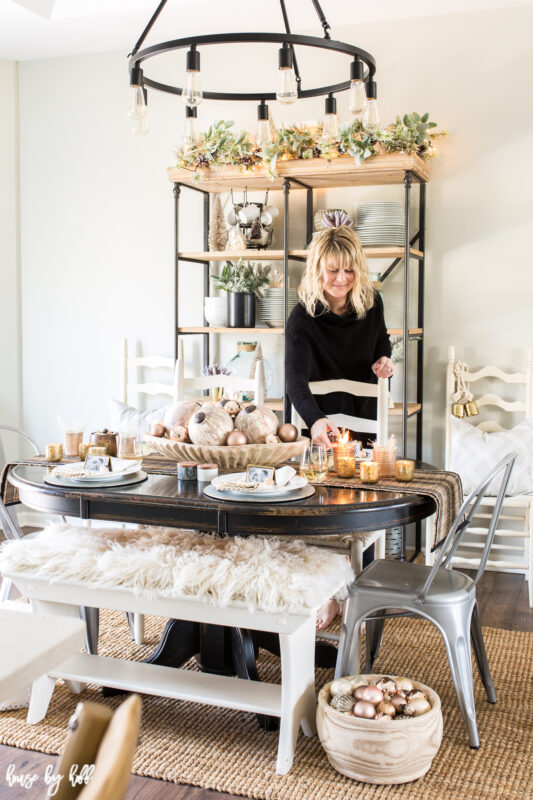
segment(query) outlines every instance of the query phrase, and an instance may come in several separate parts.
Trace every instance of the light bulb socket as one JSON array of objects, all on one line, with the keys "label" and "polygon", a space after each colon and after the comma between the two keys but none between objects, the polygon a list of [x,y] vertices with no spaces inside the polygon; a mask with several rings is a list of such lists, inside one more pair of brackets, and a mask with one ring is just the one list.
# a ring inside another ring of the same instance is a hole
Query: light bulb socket
[{"label": "light bulb socket", "polygon": [[133,67],[130,71],[130,86],[142,86],[143,82],[143,70],[139,67]]},{"label": "light bulb socket", "polygon": [[200,55],[199,51],[197,51],[195,45],[186,53],[186,72],[200,72]]},{"label": "light bulb socket", "polygon": [[268,106],[264,100],[257,106],[257,119],[260,121],[269,121],[269,111]]},{"label": "light bulb socket", "polygon": [[289,69],[293,67],[293,56],[292,51],[288,43],[284,43],[282,47],[279,51],[278,65],[279,69]]},{"label": "light bulb socket", "polygon": [[354,60],[350,66],[350,81],[359,80],[364,80],[364,65],[362,61],[356,56]]},{"label": "light bulb socket", "polygon": [[331,94],[326,97],[325,102],[325,115],[337,115],[337,102],[335,97]]},{"label": "light bulb socket", "polygon": [[197,118],[197,107],[194,107],[186,106],[186,113],[185,115],[186,119],[191,118]]},{"label": "light bulb socket", "polygon": [[377,99],[377,83],[373,80],[366,80],[366,91],[367,99]]}]

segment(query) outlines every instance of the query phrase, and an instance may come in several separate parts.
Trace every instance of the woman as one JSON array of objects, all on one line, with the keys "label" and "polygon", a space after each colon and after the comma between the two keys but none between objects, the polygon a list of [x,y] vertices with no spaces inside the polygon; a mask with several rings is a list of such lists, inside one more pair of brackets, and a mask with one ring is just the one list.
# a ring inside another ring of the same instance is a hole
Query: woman
[{"label": "woman", "polygon": [[[328,432],[338,435],[339,431],[327,414],[340,413],[376,420],[377,404],[375,398],[360,398],[341,392],[313,396],[308,382],[333,379],[348,379],[371,383],[392,376],[391,346],[385,323],[383,305],[380,295],[373,288],[359,238],[351,228],[343,226],[324,230],[314,236],[309,251],[306,268],[299,290],[300,303],[293,309],[286,326],[285,371],[289,399],[310,430],[312,441],[331,447]],[[338,602],[332,600],[319,612],[317,626],[322,628],[328,625],[339,610]],[[369,435],[356,432],[357,438],[366,440]]]}]

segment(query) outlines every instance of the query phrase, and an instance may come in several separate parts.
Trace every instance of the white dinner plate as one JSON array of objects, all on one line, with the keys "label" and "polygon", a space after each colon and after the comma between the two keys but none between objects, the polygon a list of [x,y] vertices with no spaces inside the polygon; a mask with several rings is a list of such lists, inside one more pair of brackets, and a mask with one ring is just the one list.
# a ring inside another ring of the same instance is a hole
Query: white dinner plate
[{"label": "white dinner plate", "polygon": [[76,474],[84,470],[84,462],[76,462],[68,466],[68,470],[66,469],[67,465],[64,465],[60,468],[55,468],[61,473],[66,473],[57,475],[55,471],[52,474],[56,477],[72,481],[76,484],[88,484],[96,482],[101,483],[113,483],[120,479],[136,473],[141,467],[141,460],[131,460],[128,465],[120,470],[114,471],[104,472],[89,476]]},{"label": "white dinner plate", "polygon": [[[225,494],[240,496],[250,496],[272,497],[289,493],[301,489],[307,485],[307,480],[301,476],[295,475],[285,486],[279,487],[274,486],[262,487],[254,491],[240,491],[236,489],[228,490],[223,490]],[[210,482],[217,490],[221,482],[226,481],[235,481],[246,482],[246,472],[240,472],[219,476]]]}]

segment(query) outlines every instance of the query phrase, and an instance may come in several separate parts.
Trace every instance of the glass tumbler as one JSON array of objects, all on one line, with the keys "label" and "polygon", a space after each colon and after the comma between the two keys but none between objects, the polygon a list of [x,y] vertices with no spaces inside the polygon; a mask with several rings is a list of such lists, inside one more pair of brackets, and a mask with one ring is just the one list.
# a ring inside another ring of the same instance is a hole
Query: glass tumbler
[{"label": "glass tumbler", "polygon": [[328,470],[328,454],[325,445],[311,443],[301,457],[300,464],[300,472],[301,476],[306,478],[309,483],[321,483],[325,480]]}]

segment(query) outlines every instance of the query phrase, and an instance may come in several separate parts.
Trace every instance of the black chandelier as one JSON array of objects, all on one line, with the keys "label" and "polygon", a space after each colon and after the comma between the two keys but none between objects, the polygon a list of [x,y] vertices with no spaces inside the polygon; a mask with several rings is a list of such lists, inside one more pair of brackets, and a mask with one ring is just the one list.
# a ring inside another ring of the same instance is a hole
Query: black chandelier
[{"label": "black chandelier", "polygon": [[[349,109],[356,118],[361,119],[367,132],[374,132],[379,127],[375,61],[371,54],[356,46],[331,39],[329,32],[330,27],[317,0],[311,0],[324,31],[324,38],[291,34],[284,0],[279,0],[285,28],[285,33],[236,33],[204,35],[171,40],[140,50],[146,37],[166,4],[167,0],[162,0],[144,30],[129,56],[130,92],[127,113],[132,120],[132,130],[142,136],[149,131],[147,109],[147,88],[181,96],[187,108],[183,144],[192,143],[198,138],[197,121],[197,107],[204,99],[238,101],[259,101],[257,143],[263,145],[271,140],[272,135],[267,101],[276,99],[284,105],[289,105],[298,99],[325,96],[323,123],[324,135],[332,137],[338,135],[338,120],[335,94],[349,90]],[[204,91],[201,86],[200,69],[200,48],[216,44],[231,44],[235,43],[272,43],[281,45],[278,55],[278,86],[276,92],[257,92],[249,93]],[[309,47],[347,55],[352,59],[349,65],[349,79],[330,85],[308,88],[303,87],[296,57],[296,47]],[[185,60],[186,81],[182,87],[156,81],[145,75],[143,64],[150,59],[180,49],[187,50]]]}]

